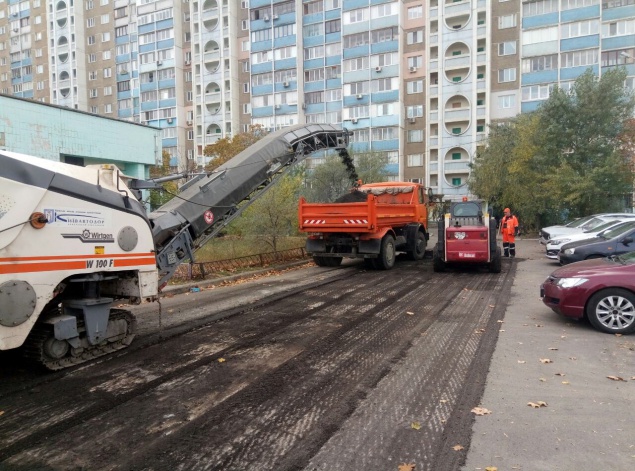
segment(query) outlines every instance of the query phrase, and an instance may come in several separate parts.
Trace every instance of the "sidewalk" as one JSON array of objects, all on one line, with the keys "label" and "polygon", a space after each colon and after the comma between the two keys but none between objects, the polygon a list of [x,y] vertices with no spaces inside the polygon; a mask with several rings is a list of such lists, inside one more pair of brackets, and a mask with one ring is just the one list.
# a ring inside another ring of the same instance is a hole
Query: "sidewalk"
[{"label": "sidewalk", "polygon": [[[476,417],[470,448],[463,471],[494,469],[498,471],[520,470],[533,471],[630,471],[635,469],[635,336],[613,336],[596,331],[586,322],[578,322],[558,316],[545,306],[539,298],[539,286],[558,265],[544,256],[544,247],[535,240],[517,240],[517,269],[511,295],[489,372],[484,395],[480,406],[490,410],[490,414]],[[546,406],[535,408],[527,404],[545,402]],[[620,377],[627,381],[613,381],[606,376]]]}]

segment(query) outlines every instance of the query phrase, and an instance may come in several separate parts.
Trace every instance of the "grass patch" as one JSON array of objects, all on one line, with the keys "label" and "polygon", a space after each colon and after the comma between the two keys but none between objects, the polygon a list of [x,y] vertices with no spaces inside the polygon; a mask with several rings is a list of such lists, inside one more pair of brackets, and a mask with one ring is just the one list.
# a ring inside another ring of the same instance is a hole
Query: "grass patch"
[{"label": "grass patch", "polygon": [[[261,238],[253,237],[241,237],[225,236],[223,237],[217,237],[211,240],[204,246],[196,252],[195,256],[197,262],[203,262],[233,259],[247,256],[273,252],[273,248]],[[278,242],[278,251],[304,247],[306,242],[306,237],[297,236],[281,238]]]}]

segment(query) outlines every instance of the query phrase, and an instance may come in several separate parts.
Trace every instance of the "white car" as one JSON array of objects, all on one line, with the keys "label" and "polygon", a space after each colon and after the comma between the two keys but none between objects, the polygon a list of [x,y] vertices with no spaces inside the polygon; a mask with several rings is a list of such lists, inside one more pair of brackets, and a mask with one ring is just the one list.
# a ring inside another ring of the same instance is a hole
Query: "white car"
[{"label": "white car", "polygon": [[559,225],[542,228],[540,232],[540,243],[546,245],[549,240],[568,234],[580,233],[586,230],[590,230],[606,221],[609,218],[624,219],[631,218],[635,218],[635,214],[631,213],[604,213],[602,214],[596,214],[577,219],[565,225]]},{"label": "white car", "polygon": [[562,235],[548,241],[546,245],[546,254],[547,258],[558,260],[558,253],[563,245],[567,243],[581,240],[590,239],[598,236],[605,231],[623,223],[623,221],[619,219],[610,219],[602,224],[592,229],[577,233],[573,233]]}]

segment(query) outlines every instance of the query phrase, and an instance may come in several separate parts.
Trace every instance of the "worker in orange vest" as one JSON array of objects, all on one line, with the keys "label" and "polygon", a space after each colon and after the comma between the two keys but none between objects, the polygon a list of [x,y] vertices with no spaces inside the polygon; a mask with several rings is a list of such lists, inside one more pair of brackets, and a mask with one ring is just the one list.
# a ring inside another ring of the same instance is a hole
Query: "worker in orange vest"
[{"label": "worker in orange vest", "polygon": [[504,215],[500,223],[500,229],[503,239],[503,257],[515,257],[516,251],[515,238],[518,234],[519,229],[518,226],[518,220],[511,212],[509,208],[504,208]]}]

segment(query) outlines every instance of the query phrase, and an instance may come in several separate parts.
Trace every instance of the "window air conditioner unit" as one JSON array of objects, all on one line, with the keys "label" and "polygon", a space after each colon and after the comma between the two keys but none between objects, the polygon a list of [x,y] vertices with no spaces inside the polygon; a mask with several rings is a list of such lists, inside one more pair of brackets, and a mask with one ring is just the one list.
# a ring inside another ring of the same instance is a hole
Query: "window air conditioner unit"
[{"label": "window air conditioner unit", "polygon": [[194,123],[190,120],[186,120],[188,121],[186,122],[188,126],[190,126]]},{"label": "window air conditioner unit", "polygon": [[268,15],[265,15],[263,19],[264,19],[265,22],[268,22],[270,19]]},{"label": "window air conditioner unit", "polygon": [[284,87],[288,87],[290,86],[289,82],[286,82],[286,80],[283,84]]},{"label": "window air conditioner unit", "polygon": [[158,66],[162,66],[162,61],[157,61],[156,64]]},{"label": "window air conditioner unit", "polygon": [[417,67],[413,67],[415,66],[409,68],[410,72],[415,72],[417,71]]},{"label": "window air conditioner unit", "polygon": [[276,20],[280,17],[276,14],[274,14],[273,17],[274,20]]},{"label": "window air conditioner unit", "polygon": [[172,124],[173,122],[173,118],[167,118],[167,120],[166,120],[168,124]]},{"label": "window air conditioner unit", "polygon": [[377,66],[375,69],[376,72],[380,72],[382,71],[382,67],[381,66]]},{"label": "window air conditioner unit", "polygon": [[358,100],[363,98],[363,95],[361,94],[357,94],[356,97]]},{"label": "window air conditioner unit", "polygon": [[351,121],[354,125],[355,124],[358,122],[358,118],[352,118]]},{"label": "window air conditioner unit", "polygon": [[281,105],[277,104],[275,105],[275,109],[280,109],[281,107]]},{"label": "window air conditioner unit", "polygon": [[416,122],[416,118],[414,117],[410,117],[409,119],[408,117],[408,122],[412,124],[414,124]]},{"label": "window air conditioner unit", "polygon": [[123,75],[128,74],[128,70],[127,69],[123,69],[120,71],[120,75]]},{"label": "window air conditioner unit", "polygon": [[189,65],[191,64],[191,60],[185,60],[185,65]]}]

